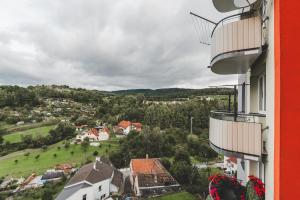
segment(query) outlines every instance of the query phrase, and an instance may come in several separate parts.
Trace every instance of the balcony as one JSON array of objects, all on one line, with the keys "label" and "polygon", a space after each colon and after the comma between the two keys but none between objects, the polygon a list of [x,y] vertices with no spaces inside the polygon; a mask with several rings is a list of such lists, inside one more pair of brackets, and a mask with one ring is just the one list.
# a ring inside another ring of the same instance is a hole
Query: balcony
[{"label": "balcony", "polygon": [[[239,15],[233,15],[222,20],[216,24],[215,28],[212,33],[211,44],[211,62],[210,67],[213,72],[219,74],[242,74],[247,72],[250,67],[260,55],[262,51],[262,33],[261,26],[262,21],[260,16],[250,16],[245,15],[242,17]],[[238,16],[238,21],[233,21],[237,18]],[[240,18],[244,18],[241,21]]]},{"label": "balcony", "polygon": [[260,114],[237,114],[236,117],[233,113],[223,112],[211,112],[210,122],[209,137],[210,142],[211,146],[214,150],[227,156],[233,156],[241,158],[245,158],[247,157],[255,160],[262,156],[263,150],[262,145],[262,126],[265,122],[265,116]]}]

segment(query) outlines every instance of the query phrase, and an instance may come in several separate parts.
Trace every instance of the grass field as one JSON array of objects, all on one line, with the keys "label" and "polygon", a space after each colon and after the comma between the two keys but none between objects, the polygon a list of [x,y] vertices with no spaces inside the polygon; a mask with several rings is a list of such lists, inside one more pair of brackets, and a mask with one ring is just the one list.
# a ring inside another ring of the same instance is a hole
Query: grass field
[{"label": "grass field", "polygon": [[[81,147],[81,145],[72,145],[67,149],[64,148],[62,142],[49,146],[46,151],[39,149],[29,149],[12,153],[0,158],[0,177],[5,176],[11,176],[17,178],[23,176],[27,176],[34,172],[39,174],[43,173],[46,169],[53,168],[56,164],[63,163],[75,163],[78,165],[87,161],[87,159],[94,160],[93,152],[97,150],[100,155],[108,155],[109,152],[117,150],[118,146],[119,146],[118,139],[110,139],[112,140],[105,141],[101,143],[101,147],[95,147],[89,146],[87,152],[84,152]],[[31,153],[27,158],[24,154],[27,152]],[[38,155],[40,155],[38,159],[34,159]],[[73,150],[73,156],[71,153]],[[15,160],[19,160],[16,163]],[[53,155],[56,154],[56,157]],[[60,147],[60,149],[57,148]]]},{"label": "grass field", "polygon": [[185,191],[176,193],[172,194],[166,195],[159,197],[149,199],[151,200],[196,200],[196,198],[191,194]]},{"label": "grass field", "polygon": [[21,135],[25,136],[26,135],[32,135],[33,139],[34,138],[39,135],[42,136],[46,136],[51,129],[55,128],[55,125],[51,125],[49,126],[44,126],[37,128],[35,128],[23,131],[20,131],[9,134],[3,136],[4,140],[9,142],[12,143],[20,142],[21,140]]}]

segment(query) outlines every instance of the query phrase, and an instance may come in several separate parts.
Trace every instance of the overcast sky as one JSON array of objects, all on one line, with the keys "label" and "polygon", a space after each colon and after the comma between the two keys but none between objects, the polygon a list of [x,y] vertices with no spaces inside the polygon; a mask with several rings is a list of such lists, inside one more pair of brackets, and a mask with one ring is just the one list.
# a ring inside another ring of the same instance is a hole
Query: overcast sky
[{"label": "overcast sky", "polygon": [[1,0],[0,15],[0,85],[15,84],[24,86],[42,84],[65,84],[74,87],[92,88],[102,90],[110,90],[140,88],[163,88],[170,87],[201,88],[236,82],[236,76],[223,76],[213,74],[207,67],[209,63],[209,48],[199,43],[189,11],[193,11],[214,20],[220,19],[220,15],[214,8],[211,0]]}]

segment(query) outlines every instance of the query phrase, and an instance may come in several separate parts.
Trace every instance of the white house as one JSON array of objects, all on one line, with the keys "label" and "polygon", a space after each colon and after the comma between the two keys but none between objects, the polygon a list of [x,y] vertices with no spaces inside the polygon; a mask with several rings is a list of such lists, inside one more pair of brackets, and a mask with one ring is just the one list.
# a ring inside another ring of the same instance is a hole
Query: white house
[{"label": "white house", "polygon": [[76,140],[81,141],[85,140],[83,139],[85,138],[89,138],[90,141],[104,141],[109,139],[109,136],[108,129],[106,128],[99,130],[95,128],[93,128],[87,131],[84,131],[80,133],[76,136]]},{"label": "white house", "polygon": [[115,132],[118,134],[124,135],[128,135],[130,132],[130,131],[134,130],[138,132],[140,132],[142,129],[142,124],[138,122],[136,123],[135,123],[128,121],[122,120],[124,121],[119,122],[118,126],[115,128]]},{"label": "white house", "polygon": [[94,163],[90,163],[81,167],[77,173],[73,176],[64,188],[62,192],[56,197],[56,200],[99,200],[106,199],[113,193],[117,193],[123,183],[123,177],[122,173],[117,170],[109,163],[104,161],[99,158],[98,157]]}]

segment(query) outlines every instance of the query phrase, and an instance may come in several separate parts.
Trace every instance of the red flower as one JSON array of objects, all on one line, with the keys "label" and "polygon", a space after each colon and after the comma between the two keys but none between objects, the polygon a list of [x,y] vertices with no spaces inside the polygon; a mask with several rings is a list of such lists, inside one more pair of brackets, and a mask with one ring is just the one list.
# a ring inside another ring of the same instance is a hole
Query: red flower
[{"label": "red flower", "polygon": [[249,176],[250,181],[253,183],[253,188],[258,196],[259,197],[264,197],[265,193],[265,188],[263,183],[260,179],[256,177],[251,175],[252,176]]}]

